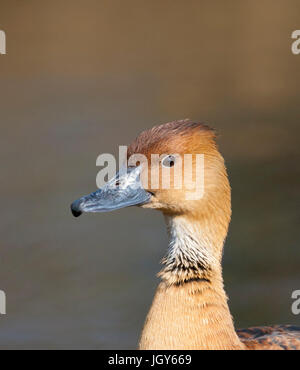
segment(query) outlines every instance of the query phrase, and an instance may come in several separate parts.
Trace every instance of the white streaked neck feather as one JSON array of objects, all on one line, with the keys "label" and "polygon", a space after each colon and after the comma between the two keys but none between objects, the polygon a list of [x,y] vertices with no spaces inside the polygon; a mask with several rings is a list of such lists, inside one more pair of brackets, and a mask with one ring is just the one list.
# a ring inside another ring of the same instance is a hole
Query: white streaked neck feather
[{"label": "white streaked neck feather", "polygon": [[176,217],[165,216],[169,237],[169,245],[167,255],[163,258],[162,263],[164,267],[159,276],[171,283],[178,282],[178,283],[187,281],[192,279],[207,278],[211,271],[220,264],[214,255],[214,251],[210,237],[201,229],[201,225],[190,222],[185,218],[180,216]]}]

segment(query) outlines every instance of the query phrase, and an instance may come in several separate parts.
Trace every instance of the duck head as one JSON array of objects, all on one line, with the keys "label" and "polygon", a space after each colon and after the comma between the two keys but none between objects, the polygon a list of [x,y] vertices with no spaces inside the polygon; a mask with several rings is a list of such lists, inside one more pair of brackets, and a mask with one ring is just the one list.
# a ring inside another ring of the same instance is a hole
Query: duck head
[{"label": "duck head", "polygon": [[[165,215],[196,214],[207,212],[215,207],[220,208],[220,196],[228,211],[228,201],[230,204],[230,190],[223,159],[218,150],[215,141],[215,132],[206,125],[188,120],[181,120],[167,123],[142,132],[131,144],[128,149],[127,167],[108,182],[100,189],[90,195],[84,196],[72,203],[71,208],[73,214],[76,218],[84,212],[106,212],[130,206],[136,206],[161,210]],[[197,189],[197,168],[202,167],[199,182],[201,188]],[[186,162],[185,158],[189,158],[189,166]],[[198,164],[197,154],[201,156]],[[164,184],[165,177],[168,183]],[[195,190],[199,194],[195,196]]]}]

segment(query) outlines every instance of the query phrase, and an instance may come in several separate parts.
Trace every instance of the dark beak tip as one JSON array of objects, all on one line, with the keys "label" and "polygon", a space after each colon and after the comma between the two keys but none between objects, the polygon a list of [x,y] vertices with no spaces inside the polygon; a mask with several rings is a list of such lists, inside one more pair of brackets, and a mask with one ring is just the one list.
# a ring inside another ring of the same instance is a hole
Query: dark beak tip
[{"label": "dark beak tip", "polygon": [[72,203],[70,209],[71,207],[71,211],[74,217],[79,217],[82,213],[81,209],[80,211],[79,203],[80,202],[76,201]]}]

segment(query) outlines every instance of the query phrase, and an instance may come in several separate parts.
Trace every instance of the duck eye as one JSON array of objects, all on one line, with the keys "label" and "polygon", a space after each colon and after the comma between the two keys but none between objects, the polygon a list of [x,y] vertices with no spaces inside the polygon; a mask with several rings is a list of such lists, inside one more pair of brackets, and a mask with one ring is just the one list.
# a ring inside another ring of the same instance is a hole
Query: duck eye
[{"label": "duck eye", "polygon": [[175,157],[173,155],[169,155],[165,157],[164,157],[162,161],[162,165],[169,168],[174,166],[175,164]]}]

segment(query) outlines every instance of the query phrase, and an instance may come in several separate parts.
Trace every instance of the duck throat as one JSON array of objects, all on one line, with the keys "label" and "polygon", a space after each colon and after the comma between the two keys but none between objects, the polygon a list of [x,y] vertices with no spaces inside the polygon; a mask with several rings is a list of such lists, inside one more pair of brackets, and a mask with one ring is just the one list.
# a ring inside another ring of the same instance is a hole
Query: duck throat
[{"label": "duck throat", "polygon": [[228,223],[216,229],[210,229],[210,223],[189,222],[186,218],[180,216],[175,218],[166,218],[170,239],[168,252],[162,262],[164,266],[159,275],[162,280],[158,287],[144,326],[140,342],[140,349],[164,350],[205,349],[244,349],[243,345],[236,334],[227,302],[227,298],[223,285],[221,265],[221,260],[223,243],[227,230]]},{"label": "duck throat", "polygon": [[161,261],[164,267],[158,275],[164,281],[169,285],[176,284],[181,284],[189,281],[198,280],[210,280],[212,276],[219,273],[221,269],[220,260],[220,249],[222,252],[223,242],[224,238],[216,238],[218,233],[209,229],[209,225],[202,225],[196,222],[191,221],[185,217],[180,216],[174,217],[165,216],[169,238],[169,247],[166,255]]}]

